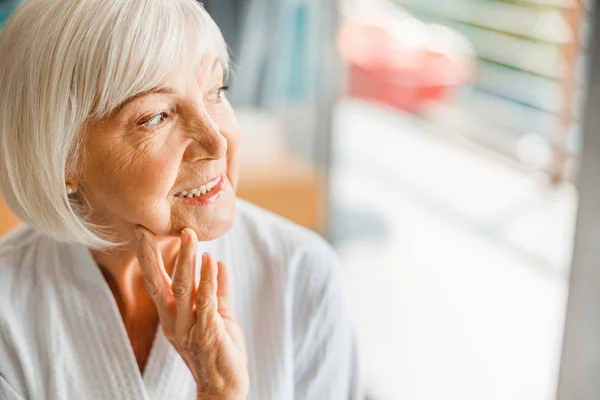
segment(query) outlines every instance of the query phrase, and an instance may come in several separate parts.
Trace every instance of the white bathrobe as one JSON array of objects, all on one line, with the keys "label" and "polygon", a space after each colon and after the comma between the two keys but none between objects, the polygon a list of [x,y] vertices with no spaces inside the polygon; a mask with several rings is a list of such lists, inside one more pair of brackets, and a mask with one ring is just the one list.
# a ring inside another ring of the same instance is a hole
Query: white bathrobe
[{"label": "white bathrobe", "polygon": [[[196,400],[196,385],[184,362],[166,339],[161,329],[157,330],[149,358],[142,375],[139,370],[120,313],[110,290],[88,249],[80,245],[62,244],[39,234],[29,227],[23,226],[0,239],[0,399],[87,399],[159,399]],[[198,252],[209,251],[218,259],[224,260],[230,269],[234,313],[245,337],[249,360],[250,388],[249,399],[262,400],[308,399],[315,400],[360,399],[354,333],[345,298],[342,270],[335,254],[325,242],[314,234],[246,202],[238,201],[237,219],[233,229],[219,239],[199,244]]]}]

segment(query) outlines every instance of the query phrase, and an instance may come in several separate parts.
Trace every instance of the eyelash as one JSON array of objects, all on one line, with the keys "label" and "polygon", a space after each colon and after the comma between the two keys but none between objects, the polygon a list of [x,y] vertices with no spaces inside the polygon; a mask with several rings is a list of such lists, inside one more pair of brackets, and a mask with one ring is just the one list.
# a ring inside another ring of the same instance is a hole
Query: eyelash
[{"label": "eyelash", "polygon": [[229,86],[223,86],[211,93],[211,94],[217,92],[218,92],[218,100],[215,101],[219,101],[222,100],[222,96],[228,89],[229,91]]},{"label": "eyelash", "polygon": [[[153,115],[151,118],[144,122],[139,125],[141,125],[147,127],[154,127],[161,124],[168,116],[168,114],[164,112],[163,112]],[[159,123],[155,124],[148,124],[157,118],[158,117],[162,117],[162,119]]]},{"label": "eyelash", "polygon": [[[147,127],[152,127],[160,125],[165,120],[168,118],[168,114],[166,112],[162,112],[160,113],[154,114],[154,115],[144,122],[143,121],[140,125]],[[222,99],[222,95],[228,90],[229,90],[229,86],[223,86],[211,93],[212,94],[216,92],[218,92],[218,99],[214,101],[219,103]],[[158,117],[162,117],[162,119],[159,123],[155,124],[148,124],[157,118]]]}]

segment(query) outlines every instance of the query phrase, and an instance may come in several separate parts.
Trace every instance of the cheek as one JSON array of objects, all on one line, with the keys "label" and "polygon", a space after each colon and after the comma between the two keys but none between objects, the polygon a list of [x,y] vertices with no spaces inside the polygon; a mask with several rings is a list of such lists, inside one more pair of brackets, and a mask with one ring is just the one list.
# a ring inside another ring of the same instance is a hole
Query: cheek
[{"label": "cheek", "polygon": [[142,148],[132,148],[126,144],[111,147],[118,150],[107,153],[99,152],[88,174],[91,178],[88,186],[93,198],[100,200],[106,212],[132,222],[139,222],[151,219],[156,221],[168,218],[170,204],[167,200],[177,176],[179,167],[178,156],[174,151],[170,151],[166,146],[149,145]]},{"label": "cheek", "polygon": [[153,201],[163,201],[168,195],[176,180],[179,168],[179,163],[176,157],[172,156],[168,156],[168,152],[161,154],[157,154],[141,158],[135,161],[135,166],[130,170],[128,180],[130,188],[130,193]]},{"label": "cheek", "polygon": [[176,157],[170,153],[166,148],[161,151],[150,151],[137,153],[129,162],[114,169],[114,179],[123,180],[124,184],[121,188],[125,198],[134,198],[135,200],[160,201],[164,200],[164,197],[172,187],[177,175],[179,164]]},{"label": "cheek", "polygon": [[227,139],[228,147],[227,157],[228,159],[228,174],[234,188],[234,190],[237,186],[239,171],[239,152],[242,141],[242,133],[233,110],[229,109],[227,116],[219,125],[220,130],[223,136]]}]

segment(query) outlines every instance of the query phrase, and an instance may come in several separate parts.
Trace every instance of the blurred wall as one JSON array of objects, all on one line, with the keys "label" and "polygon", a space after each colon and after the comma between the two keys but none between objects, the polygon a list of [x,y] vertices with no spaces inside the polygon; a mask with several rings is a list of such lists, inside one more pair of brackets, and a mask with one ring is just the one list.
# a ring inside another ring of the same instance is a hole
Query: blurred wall
[{"label": "blurred wall", "polygon": [[18,225],[19,221],[10,211],[2,199],[0,197],[0,235],[4,234],[13,228]]}]

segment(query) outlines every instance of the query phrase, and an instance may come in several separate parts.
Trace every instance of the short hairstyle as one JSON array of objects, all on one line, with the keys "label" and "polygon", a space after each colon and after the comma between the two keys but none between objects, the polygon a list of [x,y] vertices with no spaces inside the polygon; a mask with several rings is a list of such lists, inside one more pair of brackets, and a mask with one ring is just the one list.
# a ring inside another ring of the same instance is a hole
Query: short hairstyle
[{"label": "short hairstyle", "polygon": [[29,0],[18,8],[0,31],[0,194],[16,215],[39,231],[60,241],[81,243],[91,248],[104,248],[116,245],[103,233],[101,228],[90,223],[85,214],[88,210],[66,193],[66,178],[79,169],[82,131],[89,120],[104,117],[129,98],[158,86],[170,72],[181,66],[199,66],[201,58],[208,52],[220,59],[224,70],[228,71],[228,51],[220,30],[202,6],[194,0]]}]

